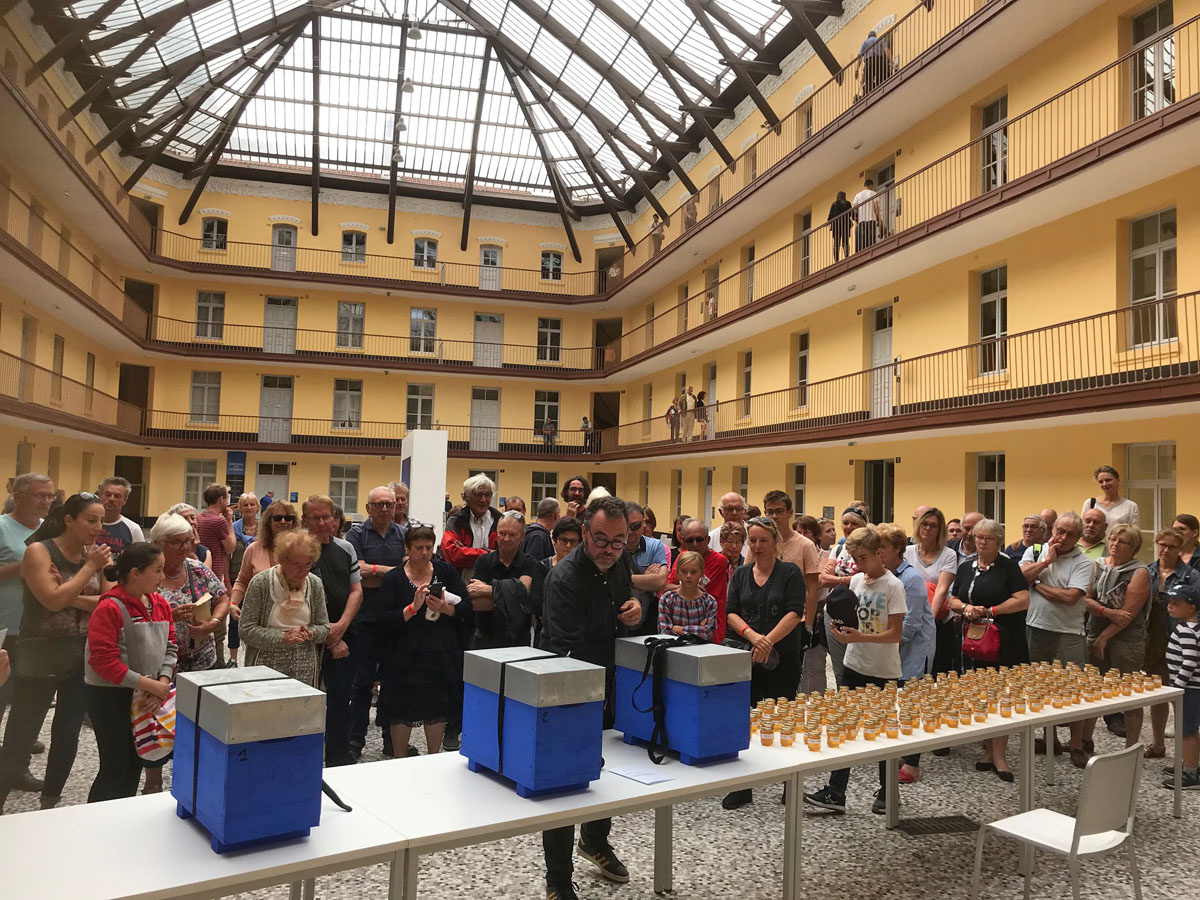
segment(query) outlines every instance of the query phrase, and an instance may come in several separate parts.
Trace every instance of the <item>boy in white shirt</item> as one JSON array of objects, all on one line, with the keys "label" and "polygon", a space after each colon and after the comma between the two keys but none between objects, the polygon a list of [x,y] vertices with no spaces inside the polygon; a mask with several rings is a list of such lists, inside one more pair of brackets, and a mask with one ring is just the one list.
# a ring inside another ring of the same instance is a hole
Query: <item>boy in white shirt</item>
[{"label": "boy in white shirt", "polygon": [[[903,622],[908,609],[905,590],[900,580],[886,568],[879,554],[881,541],[875,528],[869,525],[852,531],[845,541],[846,551],[853,559],[859,571],[851,579],[849,588],[858,598],[858,628],[833,626],[837,639],[846,645],[843,685],[852,689],[872,684],[882,687],[890,680],[900,681],[902,673],[899,648],[902,636]],[[816,793],[804,795],[805,802],[811,806],[836,813],[845,813],[845,795],[850,769],[832,771],[828,785]],[[884,811],[884,764],[880,763],[880,786],[871,809],[879,814]]]}]

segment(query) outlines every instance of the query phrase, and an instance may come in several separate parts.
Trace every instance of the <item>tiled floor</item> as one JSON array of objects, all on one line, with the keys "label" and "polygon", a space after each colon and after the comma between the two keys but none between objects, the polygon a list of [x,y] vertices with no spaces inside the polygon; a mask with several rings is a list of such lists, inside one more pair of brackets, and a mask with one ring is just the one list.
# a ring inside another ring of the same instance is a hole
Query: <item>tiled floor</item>
[{"label": "tiled floor", "polygon": [[[869,812],[877,775],[874,767],[856,769],[851,781],[848,812],[842,816],[805,816],[803,895],[812,898],[866,898],[884,900],[968,897],[975,834],[911,837],[884,829],[882,817]],[[783,812],[780,787],[756,790],[754,804],[733,813],[722,810],[719,796],[681,805],[675,812],[675,898],[778,898],[781,887]],[[1147,761],[1140,794],[1137,842],[1145,898],[1200,898],[1200,791],[1184,793],[1184,819],[1171,817],[1171,793],[1160,786],[1162,760]],[[542,895],[543,873],[539,835],[529,835],[432,855],[420,861],[421,898],[535,898]],[[924,757],[925,780],[902,788],[903,816],[965,815],[978,822],[1016,813],[1019,788],[974,770],[975,748],[961,747],[947,757]],[[632,873],[630,883],[619,887],[602,881],[583,860],[575,872],[581,898],[651,898],[653,817],[647,811],[615,821],[612,842]],[[1122,854],[1083,865],[1083,893],[1092,900],[1125,900],[1133,895]],[[991,900],[1021,896],[1015,850],[997,840],[991,843],[985,862],[983,896]],[[387,897],[386,870],[375,867],[318,879],[317,896],[325,898]],[[1062,756],[1056,786],[1046,787],[1038,780],[1037,804],[1073,814],[1081,774]],[[85,727],[78,758],[66,790],[65,803],[83,803],[97,764],[94,738]],[[1035,878],[1034,895],[1039,898],[1071,897],[1064,864],[1052,857],[1041,857]],[[12,794],[5,814],[36,810],[37,798],[30,794]],[[378,729],[373,730],[364,761],[382,758]],[[1097,738],[1099,751],[1116,749],[1121,742],[1099,728]],[[287,897],[286,886],[244,895],[275,900]],[[34,757],[33,771],[39,775],[45,756]],[[1009,762],[1016,764],[1016,741]],[[808,790],[821,786],[810,778]],[[42,740],[49,741],[48,722]],[[0,896],[4,896],[0,865]]]}]

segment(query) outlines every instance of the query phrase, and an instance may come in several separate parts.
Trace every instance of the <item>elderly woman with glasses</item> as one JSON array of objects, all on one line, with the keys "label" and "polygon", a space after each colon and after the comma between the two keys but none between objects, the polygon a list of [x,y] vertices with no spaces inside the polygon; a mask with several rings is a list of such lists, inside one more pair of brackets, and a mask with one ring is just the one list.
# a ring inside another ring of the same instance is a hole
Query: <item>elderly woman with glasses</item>
[{"label": "elderly woman with glasses", "polygon": [[[217,650],[214,632],[229,608],[228,594],[221,579],[206,566],[190,556],[194,541],[192,526],[179,514],[165,513],[156,520],[148,539],[163,551],[164,565],[158,591],[172,607],[178,654],[178,670],[183,671],[203,671],[213,668],[217,662]],[[197,606],[207,599],[209,605],[206,615],[198,622],[195,615]]]},{"label": "elderly woman with glasses", "polygon": [[180,515],[193,527],[194,541],[191,556],[198,561],[207,565],[211,560],[208,548],[200,542],[198,535],[195,531],[196,525],[197,511],[195,507],[189,504],[180,502],[170,507],[165,513]]},{"label": "elderly woman with glasses", "polygon": [[722,554],[726,559],[728,566],[728,576],[731,581],[737,568],[743,565],[743,557],[746,540],[746,528],[741,522],[724,522],[719,531],[719,540]]},{"label": "elderly woman with glasses", "polygon": [[310,571],[320,556],[321,546],[317,539],[307,532],[293,530],[280,535],[273,544],[277,564],[253,576],[246,590],[240,622],[241,637],[246,646],[246,664],[267,666],[304,683],[317,687],[321,653],[329,634],[329,620],[322,581]]},{"label": "elderly woman with glasses", "polygon": [[[752,651],[751,703],[768,697],[794,697],[800,680],[803,629],[799,628],[806,616],[806,593],[804,575],[796,564],[779,560],[779,535],[776,525],[769,517],[761,516],[747,520],[749,564],[739,567],[730,582],[726,608],[728,636],[746,643]],[[722,802],[725,809],[736,809],[752,801],[752,791],[742,790],[727,795]]]},{"label": "elderly woman with glasses", "polygon": [[263,514],[255,541],[246,547],[238,575],[230,593],[231,603],[230,613],[234,619],[240,619],[240,608],[250,582],[256,575],[276,564],[275,546],[279,536],[297,528],[298,518],[295,507],[288,501],[274,500]]}]

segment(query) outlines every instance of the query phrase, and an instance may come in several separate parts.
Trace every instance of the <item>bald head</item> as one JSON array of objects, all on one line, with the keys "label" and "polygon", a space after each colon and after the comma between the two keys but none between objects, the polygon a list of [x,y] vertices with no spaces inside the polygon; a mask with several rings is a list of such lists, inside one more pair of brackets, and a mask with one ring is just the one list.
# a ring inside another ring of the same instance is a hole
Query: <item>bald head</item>
[{"label": "bald head", "polygon": [[1041,511],[1040,516],[1046,527],[1046,534],[1050,536],[1053,532],[1054,526],[1059,517],[1056,511],[1052,508],[1046,508]]},{"label": "bald head", "polygon": [[919,522],[922,517],[931,507],[924,505],[919,505],[915,510],[912,516],[913,523]]},{"label": "bald head", "polygon": [[720,509],[723,519],[727,522],[745,522],[747,515],[745,501],[738,492],[730,492],[722,496]]},{"label": "bald head", "polygon": [[974,539],[973,531],[975,526],[985,518],[980,512],[969,512],[963,516],[961,522],[962,532],[961,547],[967,554],[972,554],[977,552]]}]

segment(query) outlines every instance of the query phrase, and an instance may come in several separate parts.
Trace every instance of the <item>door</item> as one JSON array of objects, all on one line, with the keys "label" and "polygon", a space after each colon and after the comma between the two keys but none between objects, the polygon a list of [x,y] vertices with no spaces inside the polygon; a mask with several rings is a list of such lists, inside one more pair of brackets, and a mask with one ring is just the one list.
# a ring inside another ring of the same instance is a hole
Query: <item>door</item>
[{"label": "door", "polygon": [[259,441],[267,443],[290,443],[291,439],[293,398],[293,378],[289,376],[264,375],[261,382],[260,403]]},{"label": "door", "polygon": [[894,517],[894,459],[882,459],[865,461],[864,476],[864,489],[865,499],[871,510],[873,522],[892,522]]},{"label": "door", "polygon": [[483,245],[480,251],[479,288],[486,290],[493,290],[497,291],[501,289],[502,274],[501,270],[502,262],[502,248],[495,245]]},{"label": "door", "polygon": [[271,266],[273,270],[285,272],[295,272],[296,266],[297,231],[296,226],[276,224],[272,230],[272,259]]},{"label": "door", "polygon": [[1173,2],[1163,0],[1131,19],[1133,51],[1131,56],[1132,72],[1132,120],[1137,121],[1163,109],[1176,101],[1175,33],[1173,29]]},{"label": "door", "polygon": [[486,367],[501,367],[503,357],[503,317],[499,315],[476,313],[475,317],[474,332],[474,365]]},{"label": "door", "polygon": [[713,491],[714,469],[711,467],[707,467],[702,470],[703,477],[704,493],[701,509],[705,527],[711,529],[712,525],[713,511]]},{"label": "door", "polygon": [[145,485],[150,461],[146,457],[117,455],[114,460],[114,474],[127,479],[131,486],[123,514],[139,522],[145,515]]},{"label": "door", "polygon": [[871,314],[871,405],[870,409],[872,418],[888,416],[892,413],[892,308],[890,305],[874,309]]},{"label": "door", "polygon": [[289,475],[290,467],[287,462],[279,463],[260,462],[257,467],[254,490],[256,494],[260,499],[266,496],[267,492],[273,491],[273,495],[276,500],[288,500]]},{"label": "door", "polygon": [[894,188],[895,180],[895,164],[893,160],[879,167],[875,173],[875,189],[878,195],[880,212],[882,217],[878,238],[882,238],[895,233],[897,217],[899,213],[898,205]]},{"label": "door", "polygon": [[19,372],[17,396],[24,401],[30,401],[35,381],[32,371],[32,366],[36,364],[36,351],[38,327],[37,319],[26,316],[22,321],[21,350],[20,354],[22,363]]},{"label": "door", "polygon": [[620,361],[620,354],[623,322],[619,317],[615,319],[603,319],[594,321],[594,344],[597,349],[596,367],[600,368]]},{"label": "door", "polygon": [[294,354],[296,347],[296,331],[298,302],[296,298],[268,296],[265,301],[263,347],[265,353]]},{"label": "door", "polygon": [[622,246],[597,249],[596,254],[597,292],[602,293],[614,289],[622,281],[624,250]]},{"label": "door", "polygon": [[498,388],[472,388],[470,420],[470,450],[475,451],[495,452],[499,448],[500,405]]}]

